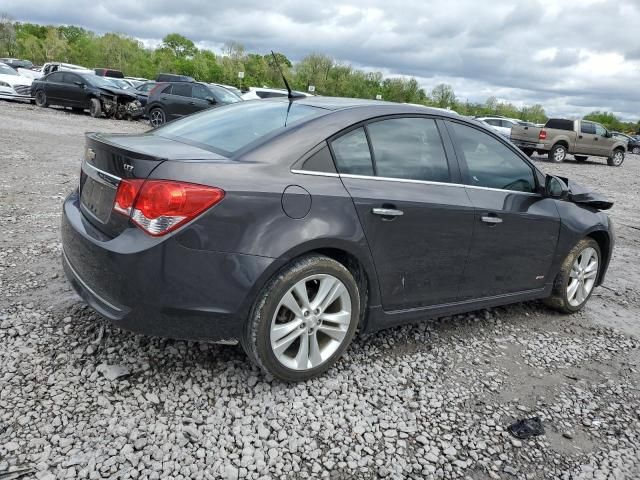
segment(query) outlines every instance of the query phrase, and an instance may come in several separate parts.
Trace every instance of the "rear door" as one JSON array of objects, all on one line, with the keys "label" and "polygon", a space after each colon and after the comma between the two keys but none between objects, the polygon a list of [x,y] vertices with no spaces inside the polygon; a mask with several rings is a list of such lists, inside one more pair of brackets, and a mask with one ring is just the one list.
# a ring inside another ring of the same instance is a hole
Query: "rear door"
[{"label": "rear door", "polygon": [[176,82],[171,84],[170,89],[166,88],[160,96],[160,98],[164,106],[165,111],[169,120],[181,117],[193,113],[191,104],[192,100],[192,84],[185,82]]},{"label": "rear door", "polygon": [[[329,142],[342,180],[353,200],[373,256],[380,285],[383,308],[387,311],[416,308],[456,301],[470,243],[473,220],[473,208],[463,186],[459,184],[459,171],[455,162],[449,162],[441,135],[442,123],[432,118],[420,117],[393,117],[372,122],[353,129]],[[450,157],[454,154],[447,143]]]},{"label": "rear door", "polygon": [[465,270],[460,299],[477,299],[543,288],[552,279],[548,277],[555,252],[559,233],[560,221],[555,201],[539,194],[537,175],[531,164],[518,152],[497,137],[469,125],[451,121],[447,125],[457,152],[467,193],[475,210],[472,243]]},{"label": "rear door", "polygon": [[47,77],[45,84],[45,91],[50,103],[59,104],[63,94],[64,86],[64,80],[63,78],[64,72],[54,72]]}]

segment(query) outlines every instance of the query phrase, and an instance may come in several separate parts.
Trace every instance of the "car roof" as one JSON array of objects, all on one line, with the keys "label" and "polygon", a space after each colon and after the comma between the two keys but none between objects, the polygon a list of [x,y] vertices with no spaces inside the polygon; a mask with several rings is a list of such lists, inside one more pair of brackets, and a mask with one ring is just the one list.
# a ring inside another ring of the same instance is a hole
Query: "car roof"
[{"label": "car roof", "polygon": [[[429,114],[454,118],[461,118],[457,113],[441,109],[437,109],[424,106],[407,104],[378,100],[365,99],[341,97],[315,96],[308,96],[306,97],[297,97],[291,101],[296,103],[334,111],[346,109],[369,109],[376,108],[389,114]],[[262,102],[287,102],[290,100],[286,97],[275,97],[259,100]]]}]

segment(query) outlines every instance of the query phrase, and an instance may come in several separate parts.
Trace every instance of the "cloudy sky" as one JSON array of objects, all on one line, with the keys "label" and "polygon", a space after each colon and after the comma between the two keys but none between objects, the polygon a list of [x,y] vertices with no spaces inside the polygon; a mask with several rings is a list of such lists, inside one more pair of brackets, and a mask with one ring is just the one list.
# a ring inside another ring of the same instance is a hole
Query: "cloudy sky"
[{"label": "cloudy sky", "polygon": [[387,0],[281,0],[277,1],[241,0],[222,2],[198,0],[3,0],[0,9],[18,20],[55,24],[76,24],[97,32],[116,31],[136,37],[149,44],[155,44],[167,33],[178,32],[194,40],[200,46],[217,50],[228,40],[240,41],[250,51],[265,53],[272,49],[283,52],[294,61],[311,52],[326,53],[341,61],[363,68],[381,71],[387,75],[414,75],[426,90],[443,81],[452,84],[459,98],[482,102],[491,95],[518,105],[542,103],[550,115],[578,116],[596,109],[612,111],[624,119],[637,121],[640,114],[640,0],[418,0],[391,1]]}]

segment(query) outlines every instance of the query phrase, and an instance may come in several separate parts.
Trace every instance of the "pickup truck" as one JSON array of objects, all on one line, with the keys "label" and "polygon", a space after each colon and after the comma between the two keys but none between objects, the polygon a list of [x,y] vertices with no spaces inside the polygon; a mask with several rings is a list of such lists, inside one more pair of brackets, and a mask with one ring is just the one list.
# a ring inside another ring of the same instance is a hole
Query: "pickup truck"
[{"label": "pickup truck", "polygon": [[564,161],[567,154],[573,154],[577,162],[583,162],[590,156],[606,157],[609,166],[620,166],[624,161],[627,143],[611,134],[606,128],[595,122],[581,120],[549,119],[542,128],[531,126],[515,125],[511,130],[510,138],[512,143],[519,147],[524,153],[530,156],[535,152],[542,153],[548,153],[548,159],[558,163]]}]

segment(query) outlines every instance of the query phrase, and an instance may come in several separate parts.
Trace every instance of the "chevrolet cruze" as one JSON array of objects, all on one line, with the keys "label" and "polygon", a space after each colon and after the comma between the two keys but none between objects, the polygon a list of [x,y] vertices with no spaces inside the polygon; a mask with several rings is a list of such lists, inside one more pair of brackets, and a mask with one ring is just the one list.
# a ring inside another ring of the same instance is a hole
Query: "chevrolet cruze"
[{"label": "chevrolet cruze", "polygon": [[249,358],[265,371],[284,381],[302,381],[324,372],[344,353],[356,332],[368,332],[403,323],[532,299],[545,299],[548,304],[566,313],[580,310],[603,279],[613,250],[613,227],[605,211],[612,203],[566,179],[543,175],[519,149],[478,122],[451,113],[417,106],[337,98],[308,97],[244,102],[192,115],[141,135],[88,134],[78,187],[64,202],[62,221],[63,263],[69,281],[86,302],[117,326],[149,335],[241,343]]}]

